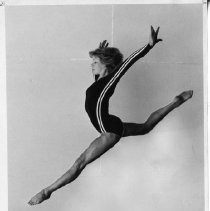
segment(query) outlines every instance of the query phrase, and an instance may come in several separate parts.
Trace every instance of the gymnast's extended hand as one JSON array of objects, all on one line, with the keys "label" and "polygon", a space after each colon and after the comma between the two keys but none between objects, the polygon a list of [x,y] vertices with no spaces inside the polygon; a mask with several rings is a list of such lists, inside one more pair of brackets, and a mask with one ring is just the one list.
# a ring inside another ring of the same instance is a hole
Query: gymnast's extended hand
[{"label": "gymnast's extended hand", "polygon": [[158,36],[159,28],[161,27],[158,27],[156,31],[155,31],[153,27],[151,25],[151,31],[149,39],[149,43],[152,48],[156,43],[157,43],[161,41],[163,40],[161,39],[159,39]]}]

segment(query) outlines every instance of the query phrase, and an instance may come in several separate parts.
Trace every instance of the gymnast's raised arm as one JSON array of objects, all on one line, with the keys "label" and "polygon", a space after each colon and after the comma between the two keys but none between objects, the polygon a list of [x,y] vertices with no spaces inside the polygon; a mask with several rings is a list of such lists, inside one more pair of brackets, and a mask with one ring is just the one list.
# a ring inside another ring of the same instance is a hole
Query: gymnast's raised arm
[{"label": "gymnast's raised arm", "polygon": [[149,38],[149,43],[147,44],[142,48],[137,50],[128,57],[124,62],[127,62],[128,60],[133,63],[139,59],[145,56],[150,50],[151,49],[159,42],[163,40],[158,38],[159,28],[161,27],[158,27],[156,31],[154,30],[152,26],[151,27],[151,32]]},{"label": "gymnast's raised arm", "polygon": [[123,62],[120,67],[121,68],[118,68],[117,72],[119,72],[119,80],[135,62],[146,55],[158,42],[162,41],[163,40],[158,38],[159,26],[156,31],[154,30],[152,26],[151,27],[151,32],[149,38],[149,42],[144,47],[139,49],[134,52],[125,60]]}]

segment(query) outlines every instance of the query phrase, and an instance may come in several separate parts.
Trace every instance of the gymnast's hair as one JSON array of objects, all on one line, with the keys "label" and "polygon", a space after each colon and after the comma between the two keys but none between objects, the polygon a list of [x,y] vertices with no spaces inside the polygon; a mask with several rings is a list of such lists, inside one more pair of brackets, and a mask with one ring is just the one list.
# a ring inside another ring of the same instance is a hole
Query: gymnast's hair
[{"label": "gymnast's hair", "polygon": [[102,63],[105,64],[106,67],[109,73],[113,72],[115,68],[123,62],[123,55],[119,50],[118,48],[111,47],[107,47],[105,48],[98,48],[94,50],[89,52],[90,57],[91,57],[95,56],[99,58]]}]

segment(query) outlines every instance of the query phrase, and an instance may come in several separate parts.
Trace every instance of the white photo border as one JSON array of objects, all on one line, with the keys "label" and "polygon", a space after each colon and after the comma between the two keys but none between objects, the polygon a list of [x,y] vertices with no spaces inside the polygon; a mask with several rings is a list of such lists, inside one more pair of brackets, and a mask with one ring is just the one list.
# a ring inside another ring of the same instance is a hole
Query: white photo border
[{"label": "white photo border", "polygon": [[210,18],[208,14],[208,4],[207,0],[59,0],[59,2],[54,0],[8,0],[4,1],[0,1],[0,187],[0,206],[1,210],[8,211],[8,182],[7,149],[7,112],[6,89],[6,37],[5,32],[5,7],[12,6],[35,5],[73,5],[102,4],[169,4],[203,4],[203,70],[203,74],[204,106],[204,150],[205,170],[204,174],[205,178],[205,211],[209,211],[210,194],[209,196],[210,185],[209,181],[210,169],[209,163],[210,157],[209,150],[210,152],[210,146],[208,143],[208,133],[210,130],[209,122],[210,114],[209,110],[210,106],[210,88],[208,84],[210,77],[208,73],[208,64],[209,58],[208,49],[210,49],[210,44],[208,40],[210,32],[209,27]]}]

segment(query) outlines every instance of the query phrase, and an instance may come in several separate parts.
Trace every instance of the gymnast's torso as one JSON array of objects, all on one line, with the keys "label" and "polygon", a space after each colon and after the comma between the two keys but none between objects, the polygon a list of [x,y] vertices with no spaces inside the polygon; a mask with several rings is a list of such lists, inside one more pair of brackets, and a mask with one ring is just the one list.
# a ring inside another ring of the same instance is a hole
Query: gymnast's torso
[{"label": "gymnast's torso", "polygon": [[129,68],[133,64],[140,58],[144,56],[151,48],[149,44],[136,51],[132,54],[109,74],[95,81],[86,91],[85,109],[93,125],[99,133],[111,132],[121,136],[123,135],[123,124],[119,117],[109,114],[109,99],[113,94],[117,84],[121,78]]},{"label": "gymnast's torso", "polygon": [[106,76],[95,81],[86,91],[86,97],[85,106],[86,112],[87,112],[92,123],[99,133],[101,133],[112,132],[121,136],[123,132],[123,124],[119,118],[113,115],[109,114],[109,100],[110,98],[113,94],[117,83],[114,79],[114,73],[110,73],[110,74]]}]

